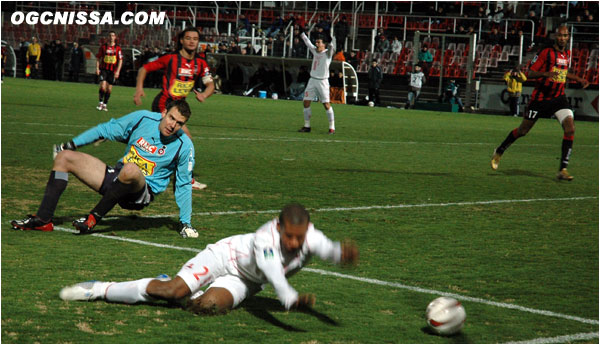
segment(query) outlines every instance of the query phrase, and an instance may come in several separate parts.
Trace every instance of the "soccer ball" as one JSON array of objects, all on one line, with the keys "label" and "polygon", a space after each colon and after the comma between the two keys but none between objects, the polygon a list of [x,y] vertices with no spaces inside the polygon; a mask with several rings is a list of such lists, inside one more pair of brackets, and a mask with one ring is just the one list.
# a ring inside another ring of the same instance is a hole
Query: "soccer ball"
[{"label": "soccer ball", "polygon": [[374,107],[374,102],[370,101],[368,103],[369,108],[370,107]]},{"label": "soccer ball", "polygon": [[448,297],[439,297],[432,301],[426,308],[426,319],[431,330],[440,335],[452,335],[459,332],[463,327],[466,317],[466,313],[464,308],[458,300]]}]

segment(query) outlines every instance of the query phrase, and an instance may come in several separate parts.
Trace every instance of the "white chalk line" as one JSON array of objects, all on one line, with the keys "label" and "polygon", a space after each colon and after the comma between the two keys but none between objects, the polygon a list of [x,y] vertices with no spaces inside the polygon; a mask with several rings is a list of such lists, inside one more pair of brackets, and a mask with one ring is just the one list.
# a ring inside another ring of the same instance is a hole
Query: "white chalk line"
[{"label": "white chalk line", "polygon": [[580,340],[587,340],[597,338],[599,338],[599,332],[592,332],[588,333],[578,333],[576,334],[544,338],[539,338],[523,341],[507,343],[510,344],[558,344],[569,343],[573,341]]},{"label": "white chalk line", "polygon": [[[366,144],[372,144],[376,145],[380,144],[387,145],[433,145],[456,146],[463,146],[467,145],[474,146],[492,146],[498,143],[455,142],[432,142],[410,141],[383,141],[361,140],[346,140],[324,139],[292,138],[286,137],[264,138],[234,137],[216,137],[194,136],[193,140],[208,140],[231,141],[243,141],[266,142],[299,142],[322,143]],[[3,134],[28,135],[73,136],[78,134],[70,133],[59,133],[37,132],[15,132],[7,131]],[[540,147],[553,147],[557,145],[553,144],[536,144],[529,143],[521,145]],[[600,145],[577,144],[577,147],[597,147]],[[518,146],[519,142],[514,145]],[[66,127],[69,125],[62,125]]]}]

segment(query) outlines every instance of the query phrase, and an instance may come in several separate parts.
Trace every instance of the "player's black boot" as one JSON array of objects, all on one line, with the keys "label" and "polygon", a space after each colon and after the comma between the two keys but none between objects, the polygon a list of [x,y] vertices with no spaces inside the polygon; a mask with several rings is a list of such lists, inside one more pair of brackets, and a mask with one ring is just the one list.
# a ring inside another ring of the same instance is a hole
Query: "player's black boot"
[{"label": "player's black boot", "polygon": [[94,215],[90,213],[87,217],[83,217],[79,219],[73,221],[73,225],[76,229],[80,231],[80,234],[83,234],[91,232],[96,225],[100,217]]},{"label": "player's black boot", "polygon": [[299,130],[298,131],[298,132],[302,132],[307,133],[311,132],[311,127],[303,127]]},{"label": "player's black boot", "polygon": [[46,232],[53,231],[53,223],[51,220],[46,222],[40,218],[34,215],[28,215],[26,219],[20,220],[12,220],[11,223],[13,230],[40,230]]}]

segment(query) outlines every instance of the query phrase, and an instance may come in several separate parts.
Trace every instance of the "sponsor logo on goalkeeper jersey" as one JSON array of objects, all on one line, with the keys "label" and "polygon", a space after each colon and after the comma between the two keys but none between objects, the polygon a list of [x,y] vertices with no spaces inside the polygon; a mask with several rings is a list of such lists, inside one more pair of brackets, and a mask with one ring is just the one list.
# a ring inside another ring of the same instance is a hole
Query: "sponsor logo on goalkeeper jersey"
[{"label": "sponsor logo on goalkeeper jersey", "polygon": [[148,142],[142,137],[139,139],[138,139],[135,145],[146,152],[153,154],[157,152],[158,149],[157,146],[153,145]]},{"label": "sponsor logo on goalkeeper jersey", "polygon": [[140,154],[134,145],[132,145],[129,152],[127,154],[123,159],[123,163],[133,163],[137,165],[145,176],[149,176],[152,175],[156,166],[156,163],[140,155]]}]

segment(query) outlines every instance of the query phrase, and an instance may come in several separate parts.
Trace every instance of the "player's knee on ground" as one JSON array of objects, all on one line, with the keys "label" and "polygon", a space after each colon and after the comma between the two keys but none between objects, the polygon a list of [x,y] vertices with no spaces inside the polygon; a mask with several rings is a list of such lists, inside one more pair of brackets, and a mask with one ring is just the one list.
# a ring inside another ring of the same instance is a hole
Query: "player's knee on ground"
[{"label": "player's knee on ground", "polygon": [[192,293],[190,290],[182,279],[178,277],[174,279],[169,281],[152,280],[147,286],[146,291],[150,296],[166,300],[178,300],[188,296]]},{"label": "player's knee on ground", "polygon": [[226,289],[220,288],[210,288],[201,296],[191,301],[188,306],[188,310],[194,313],[199,314],[212,315],[225,313],[233,307],[233,296]]}]

